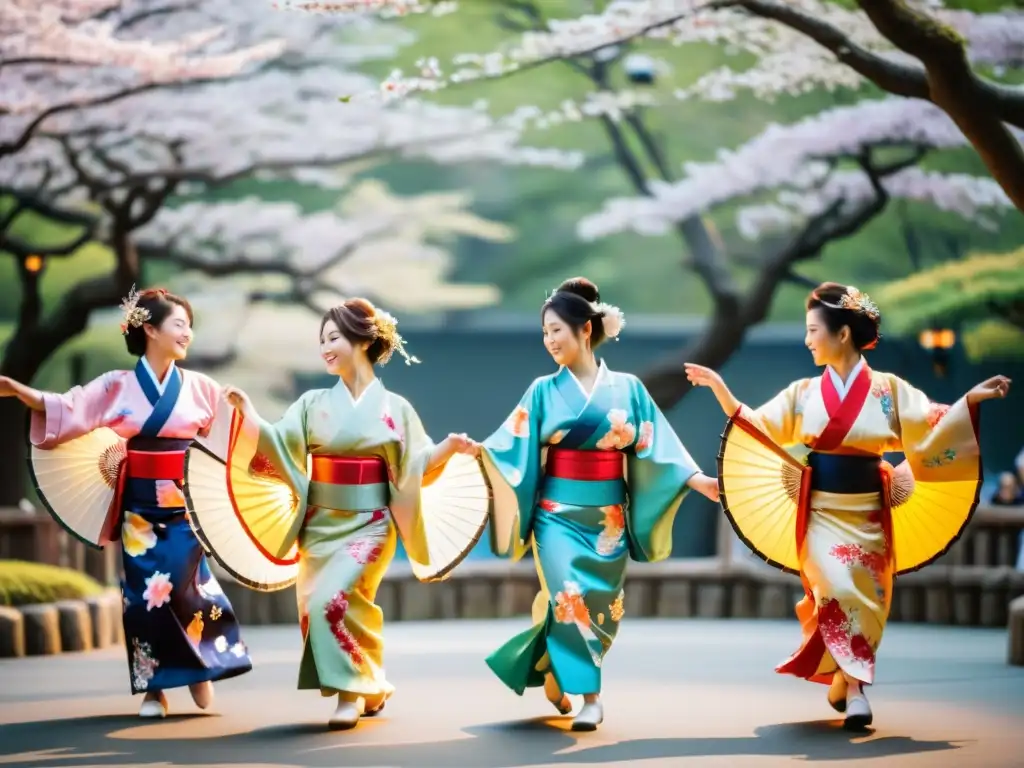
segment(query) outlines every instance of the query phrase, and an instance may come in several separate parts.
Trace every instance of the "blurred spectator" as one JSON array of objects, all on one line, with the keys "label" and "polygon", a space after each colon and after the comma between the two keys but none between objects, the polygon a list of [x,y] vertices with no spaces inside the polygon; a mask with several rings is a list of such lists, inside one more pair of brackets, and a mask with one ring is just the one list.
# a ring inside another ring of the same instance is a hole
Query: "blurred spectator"
[{"label": "blurred spectator", "polygon": [[1024,505],[1024,495],[1022,495],[1022,487],[1016,475],[1012,472],[1002,472],[999,477],[999,484],[997,489],[990,499],[991,505],[1004,506],[1015,506]]}]

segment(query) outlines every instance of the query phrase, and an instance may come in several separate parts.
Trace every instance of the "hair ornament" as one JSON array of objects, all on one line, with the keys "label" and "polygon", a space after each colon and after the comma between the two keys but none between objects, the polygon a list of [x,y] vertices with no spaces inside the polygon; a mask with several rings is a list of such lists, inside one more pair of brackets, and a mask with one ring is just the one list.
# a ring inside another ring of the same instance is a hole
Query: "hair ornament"
[{"label": "hair ornament", "polygon": [[876,304],[871,300],[869,296],[853,286],[848,286],[847,290],[839,302],[841,307],[863,314],[876,321],[880,318],[880,312]]},{"label": "hair ornament", "polygon": [[617,339],[621,331],[625,324],[624,314],[619,307],[605,303],[593,303],[594,311],[602,316],[602,324],[606,337],[612,339]]},{"label": "hair ornament", "polygon": [[391,358],[393,351],[397,351],[405,360],[406,365],[422,362],[417,358],[409,355],[405,348],[404,340],[397,330],[397,321],[391,314],[379,309],[375,309],[372,322],[376,331],[376,338],[382,339],[388,344],[388,348],[378,361],[381,364],[386,364]]},{"label": "hair ornament", "polygon": [[150,311],[137,305],[141,295],[133,284],[131,289],[127,298],[123,299],[120,307],[123,314],[123,321],[120,326],[122,334],[127,334],[129,327],[140,327],[152,317]]}]

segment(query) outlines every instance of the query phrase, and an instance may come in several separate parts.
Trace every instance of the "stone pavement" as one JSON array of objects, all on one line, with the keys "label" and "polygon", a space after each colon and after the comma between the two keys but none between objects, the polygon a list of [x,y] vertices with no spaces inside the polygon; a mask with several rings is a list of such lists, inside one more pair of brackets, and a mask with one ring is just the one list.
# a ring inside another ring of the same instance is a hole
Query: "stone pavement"
[{"label": "stone pavement", "polygon": [[253,628],[245,632],[256,667],[251,674],[219,684],[212,714],[199,713],[184,690],[170,691],[171,716],[165,721],[141,721],[134,716],[140,701],[130,697],[123,649],[0,662],[0,765],[37,766],[335,766],[378,768],[501,768],[554,766],[758,768],[822,762],[832,766],[997,768],[1024,765],[1024,669],[1005,666],[1006,631],[890,625],[881,652],[878,684],[870,690],[877,726],[872,734],[854,736],[843,731],[825,701],[826,688],[773,674],[773,665],[792,651],[799,631],[795,622],[627,619],[605,667],[606,723],[597,733],[573,734],[537,691],[518,698],[496,681],[483,662],[483,656],[526,624],[526,619],[482,622],[394,623],[386,627],[388,674],[398,691],[382,715],[349,732],[327,732],[325,722],[333,708],[331,701],[294,688],[300,646],[297,627]]}]

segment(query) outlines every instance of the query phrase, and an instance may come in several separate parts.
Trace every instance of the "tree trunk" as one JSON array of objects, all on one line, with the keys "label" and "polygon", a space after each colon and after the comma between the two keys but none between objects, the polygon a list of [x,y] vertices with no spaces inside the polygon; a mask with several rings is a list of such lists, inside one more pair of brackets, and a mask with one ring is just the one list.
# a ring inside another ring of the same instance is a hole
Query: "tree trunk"
[{"label": "tree trunk", "polygon": [[641,377],[656,404],[665,412],[679,403],[692,388],[685,374],[682,363],[691,362],[715,369],[724,365],[743,341],[750,323],[737,312],[715,312],[708,327],[700,336],[680,351],[672,353],[658,362]]},{"label": "tree trunk", "polygon": [[[0,374],[30,385],[45,362],[64,345],[86,329],[91,311],[104,306],[116,306],[121,296],[127,293],[134,276],[119,269],[117,275],[112,274],[84,281],[75,286],[61,300],[58,308],[44,324],[19,324],[5,351],[0,368]],[[1,398],[0,403],[0,470],[0,507],[16,505],[25,496],[27,475],[26,458],[25,409],[16,398]]]},{"label": "tree trunk", "polygon": [[27,458],[25,426],[26,422],[26,409],[17,398],[0,398],[0,423],[3,427],[0,431],[0,508],[16,506],[27,493]]}]

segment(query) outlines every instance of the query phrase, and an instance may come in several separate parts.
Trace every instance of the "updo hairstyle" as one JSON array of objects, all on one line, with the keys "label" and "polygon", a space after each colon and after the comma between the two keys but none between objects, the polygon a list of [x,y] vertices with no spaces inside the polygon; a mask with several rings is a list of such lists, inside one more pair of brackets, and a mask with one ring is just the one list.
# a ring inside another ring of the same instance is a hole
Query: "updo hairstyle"
[{"label": "updo hairstyle", "polygon": [[366,352],[370,364],[384,364],[391,358],[395,345],[393,337],[381,333],[377,316],[378,311],[371,302],[362,298],[352,298],[330,309],[323,315],[320,330],[321,337],[324,327],[329,320],[333,321],[343,336],[353,345],[370,342]]},{"label": "updo hairstyle", "polygon": [[132,356],[141,357],[145,355],[147,346],[148,338],[145,331],[145,325],[150,325],[158,329],[171,314],[176,306],[182,307],[186,312],[190,328],[194,322],[194,314],[190,303],[185,299],[170,293],[161,287],[139,291],[135,307],[148,313],[148,318],[137,326],[129,323],[125,326],[124,334],[127,350]]},{"label": "updo hairstyle", "polygon": [[595,305],[600,302],[599,290],[593,282],[583,277],[576,277],[564,281],[545,301],[541,308],[542,324],[545,313],[550,309],[576,332],[577,336],[588,321],[593,325],[590,339],[591,349],[595,348],[606,339],[606,335],[603,321],[605,313],[595,309]]},{"label": "updo hairstyle", "polygon": [[845,326],[849,327],[853,346],[858,351],[869,350],[876,347],[880,338],[881,313],[870,298],[852,286],[848,286],[832,282],[824,282],[809,294],[806,303],[807,310],[818,309],[823,317],[829,332],[835,335]]}]

